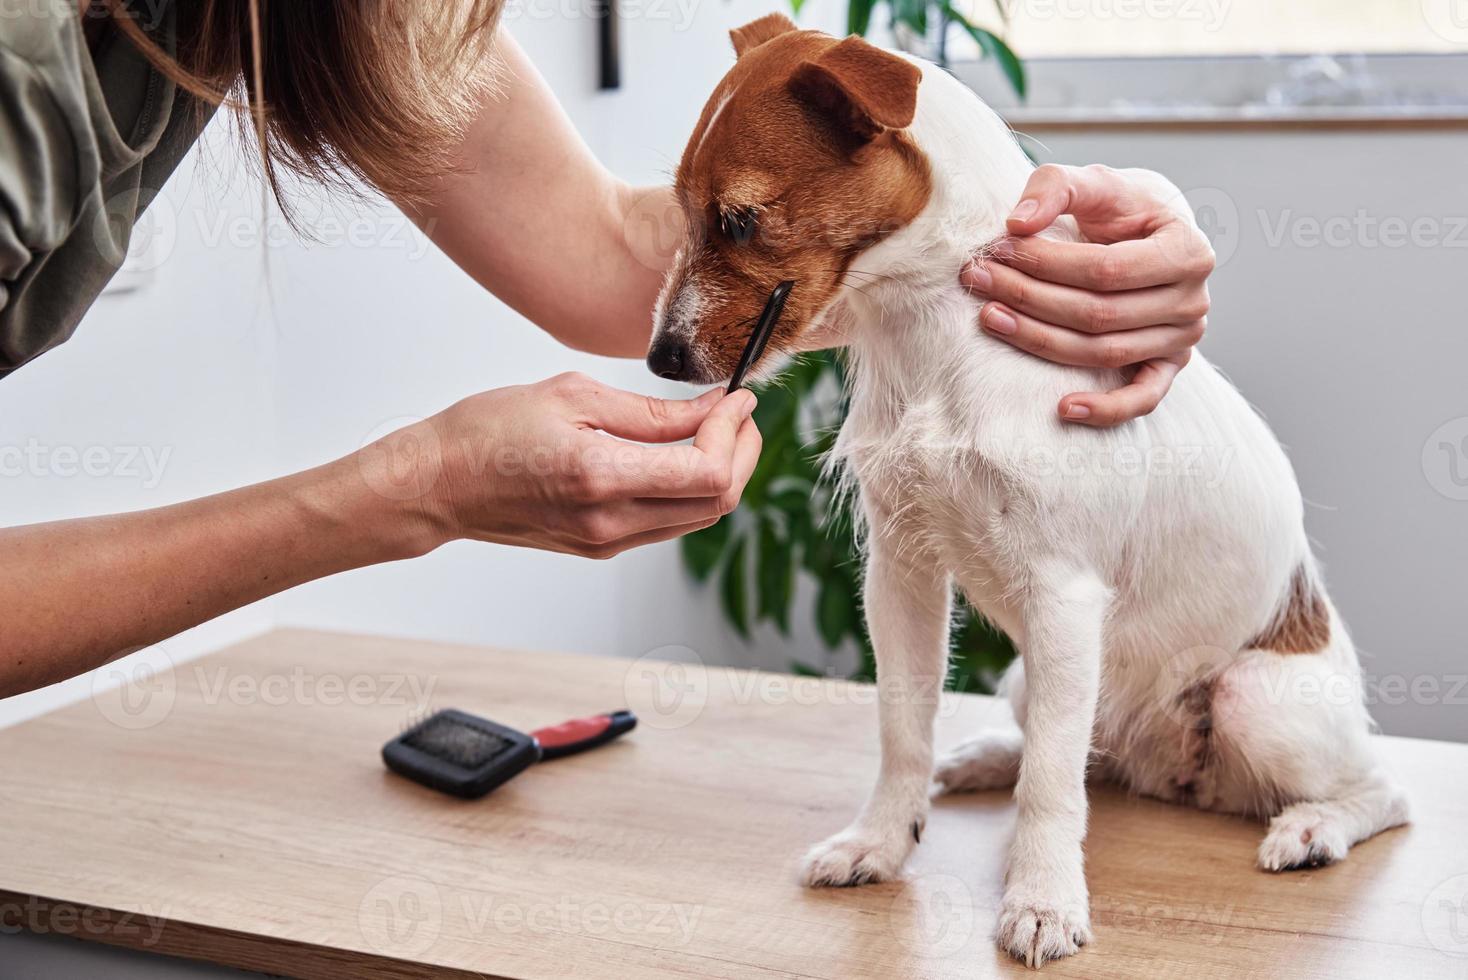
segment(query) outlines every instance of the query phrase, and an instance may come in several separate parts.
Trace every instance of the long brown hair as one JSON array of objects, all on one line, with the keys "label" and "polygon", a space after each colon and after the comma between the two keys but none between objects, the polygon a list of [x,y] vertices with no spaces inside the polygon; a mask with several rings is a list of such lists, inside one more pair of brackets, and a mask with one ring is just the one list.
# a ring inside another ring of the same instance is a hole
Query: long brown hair
[{"label": "long brown hair", "polygon": [[170,57],[141,27],[126,0],[101,0],[117,29],[162,73],[204,101],[231,106],[259,142],[261,167],[277,199],[289,214],[280,179],[282,170],[351,190],[360,179],[399,203],[420,204],[438,179],[460,168],[457,152],[464,132],[490,83],[489,46],[504,0],[180,0],[179,23],[190,25],[176,40],[176,53]]}]

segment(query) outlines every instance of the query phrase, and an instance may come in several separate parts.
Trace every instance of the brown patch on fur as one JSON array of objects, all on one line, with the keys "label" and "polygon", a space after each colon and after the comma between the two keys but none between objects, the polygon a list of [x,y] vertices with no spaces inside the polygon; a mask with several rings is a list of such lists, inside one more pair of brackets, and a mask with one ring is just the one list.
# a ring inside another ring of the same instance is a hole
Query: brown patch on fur
[{"label": "brown patch on fur", "polygon": [[1212,705],[1217,683],[1217,676],[1211,676],[1191,684],[1179,693],[1177,703],[1178,719],[1183,728],[1182,762],[1184,766],[1173,780],[1176,802],[1197,805],[1202,794],[1211,795],[1199,782],[1205,782],[1213,756],[1213,728]]},{"label": "brown patch on fur", "polygon": [[1331,634],[1328,608],[1322,595],[1302,564],[1296,569],[1291,579],[1285,603],[1272,624],[1250,642],[1248,646],[1284,654],[1321,652],[1329,644]]},{"label": "brown patch on fur", "polygon": [[698,382],[728,377],[746,343],[752,323],[776,283],[789,278],[797,282],[769,348],[787,351],[836,294],[852,261],[867,248],[910,223],[926,207],[932,188],[927,159],[902,130],[912,119],[922,72],[913,64],[854,37],[839,41],[820,32],[785,29],[765,18],[732,33],[739,59],[708,100],[678,167],[674,186],[690,228],[683,255],[674,270],[671,289],[692,281],[702,301],[695,337]]}]

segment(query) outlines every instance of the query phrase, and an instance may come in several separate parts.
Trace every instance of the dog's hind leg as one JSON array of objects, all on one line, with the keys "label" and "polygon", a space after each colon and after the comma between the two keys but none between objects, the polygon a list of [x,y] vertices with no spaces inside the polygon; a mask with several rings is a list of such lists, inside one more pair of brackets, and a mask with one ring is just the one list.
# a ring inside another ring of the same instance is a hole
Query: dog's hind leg
[{"label": "dog's hind leg", "polygon": [[1371,724],[1361,697],[1359,671],[1348,639],[1341,632],[1326,651],[1306,654],[1281,654],[1265,650],[1250,651],[1218,676],[1212,697],[1213,740],[1218,751],[1220,802],[1230,809],[1260,810],[1273,816],[1257,857],[1259,867],[1271,871],[1322,865],[1343,859],[1352,845],[1408,821],[1407,796],[1378,762],[1369,735]]},{"label": "dog's hind leg", "polygon": [[[1018,725],[1006,725],[984,730],[960,743],[939,760],[934,771],[934,790],[938,793],[996,790],[1013,788],[1018,778],[1023,750],[1023,735]],[[999,695],[1007,699],[1018,723],[1022,726],[1025,713],[1025,684],[1022,659],[1016,659],[1009,667],[999,685]]]},{"label": "dog's hind leg", "polygon": [[948,576],[931,556],[905,554],[896,539],[874,528],[866,573],[865,608],[877,662],[881,758],[878,782],[853,824],[812,849],[806,857],[801,879],[809,886],[853,885],[893,879],[920,838],[929,810],[928,792],[933,763],[933,727],[946,673],[951,592]]},{"label": "dog's hind leg", "polygon": [[1295,802],[1273,817],[1258,852],[1258,865],[1265,870],[1278,871],[1328,864],[1343,859],[1351,846],[1380,832],[1407,822],[1408,808],[1405,793],[1384,773],[1377,769],[1360,783],[1327,800]]},{"label": "dog's hind leg", "polygon": [[941,793],[984,791],[1013,788],[1017,781],[1023,752],[1023,734],[1016,728],[997,728],[983,731],[959,744],[939,760],[934,771],[934,789]]}]

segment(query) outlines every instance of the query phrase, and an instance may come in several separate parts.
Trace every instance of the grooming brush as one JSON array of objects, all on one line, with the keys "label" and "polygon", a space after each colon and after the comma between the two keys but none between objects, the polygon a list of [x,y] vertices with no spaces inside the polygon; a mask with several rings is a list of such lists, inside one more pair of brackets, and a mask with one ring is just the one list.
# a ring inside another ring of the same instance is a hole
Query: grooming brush
[{"label": "grooming brush", "polygon": [[742,387],[747,373],[763,353],[773,331],[783,311],[787,298],[795,283],[787,279],[774,287],[741,356],[727,389],[727,393],[732,393]]},{"label": "grooming brush", "polygon": [[388,769],[427,787],[466,799],[478,799],[537,762],[566,757],[604,744],[635,728],[637,718],[629,711],[621,710],[571,721],[525,733],[455,709],[445,709],[410,727],[383,747],[382,757]]}]

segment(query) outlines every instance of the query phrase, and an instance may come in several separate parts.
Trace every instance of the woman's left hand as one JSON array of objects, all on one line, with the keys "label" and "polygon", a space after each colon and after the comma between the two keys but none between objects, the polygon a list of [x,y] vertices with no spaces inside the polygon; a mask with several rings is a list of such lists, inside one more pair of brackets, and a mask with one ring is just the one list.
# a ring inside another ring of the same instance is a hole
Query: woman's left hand
[{"label": "woman's left hand", "polygon": [[[968,263],[960,280],[984,302],[979,325],[987,332],[1036,355],[1060,363],[1090,367],[1136,368],[1128,384],[1114,391],[1070,393],[1061,400],[1058,411],[1065,420],[1106,427],[1146,415],[1158,405],[1205,331],[1209,302],[1206,280],[1214,268],[1214,252],[1179,190],[1160,175],[1148,171],[1045,165],[1035,171],[1008,222],[1010,237],[985,261]],[[1086,242],[1063,242],[1037,236],[1064,213],[1074,217]]]}]

